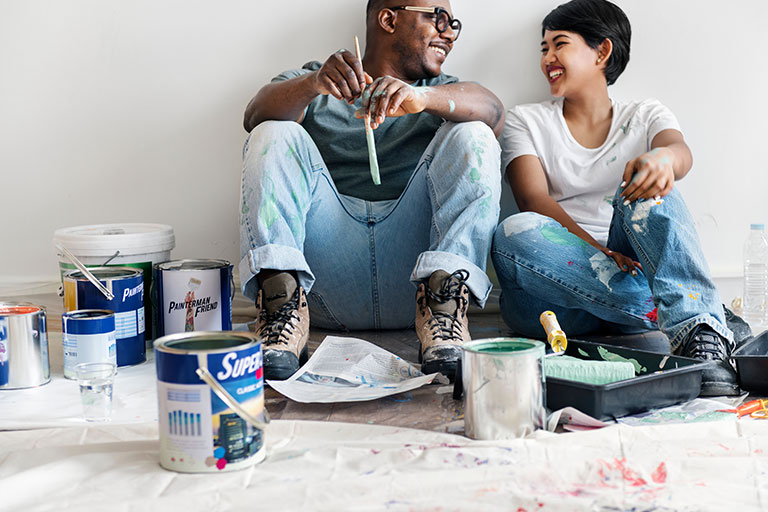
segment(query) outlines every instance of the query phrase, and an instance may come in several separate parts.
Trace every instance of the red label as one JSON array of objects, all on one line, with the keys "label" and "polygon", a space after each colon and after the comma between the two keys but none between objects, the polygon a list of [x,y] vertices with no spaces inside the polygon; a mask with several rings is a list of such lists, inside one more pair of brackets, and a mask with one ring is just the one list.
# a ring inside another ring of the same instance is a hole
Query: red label
[{"label": "red label", "polygon": [[21,315],[40,312],[42,310],[38,307],[30,306],[7,306],[3,307],[0,307],[0,315]]}]

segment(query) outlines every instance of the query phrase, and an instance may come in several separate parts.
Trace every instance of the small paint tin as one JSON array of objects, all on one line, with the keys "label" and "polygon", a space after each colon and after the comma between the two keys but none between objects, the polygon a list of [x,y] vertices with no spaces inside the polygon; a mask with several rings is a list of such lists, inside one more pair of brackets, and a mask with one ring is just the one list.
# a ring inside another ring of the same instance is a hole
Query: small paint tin
[{"label": "small paint tin", "polygon": [[249,332],[197,332],[170,335],[154,340],[154,350],[157,374],[160,444],[160,465],[166,469],[182,472],[217,472],[239,470],[263,460],[265,456],[263,425],[269,419],[264,405],[262,346],[257,337]]},{"label": "small paint tin", "polygon": [[64,276],[64,304],[66,312],[87,309],[97,309],[114,311],[116,347],[116,358],[118,367],[138,364],[146,360],[145,333],[144,287],[142,272],[134,268],[126,267],[96,267],[87,269],[115,296],[110,301],[78,270],[67,272]]},{"label": "small paint tin", "polygon": [[464,396],[465,421],[465,432],[468,437],[481,440],[492,440],[511,439],[523,437],[544,426],[546,416],[545,401],[545,379],[543,369],[543,360],[546,345],[539,341],[520,338],[492,338],[477,340],[464,344],[461,365],[461,378]]},{"label": "small paint tin", "polygon": [[7,389],[18,389],[35,387],[48,383],[50,379],[50,366],[48,352],[46,313],[44,308],[33,304],[22,302],[0,302],[0,390]]},{"label": "small paint tin", "polygon": [[75,366],[80,363],[96,363],[107,362],[117,364],[116,349],[115,316],[113,311],[92,309],[90,310],[79,310],[63,313],[62,318],[64,377],[71,379],[76,379]]},{"label": "small paint tin", "polygon": [[202,331],[229,331],[232,327],[233,267],[228,261],[218,260],[184,259],[155,264],[153,270],[154,317],[158,336],[187,332]]}]

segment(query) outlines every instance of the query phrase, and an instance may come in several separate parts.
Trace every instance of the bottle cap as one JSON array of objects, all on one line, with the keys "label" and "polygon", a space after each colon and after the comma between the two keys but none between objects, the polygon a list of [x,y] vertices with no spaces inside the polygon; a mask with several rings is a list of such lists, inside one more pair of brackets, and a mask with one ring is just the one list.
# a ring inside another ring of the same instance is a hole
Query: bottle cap
[{"label": "bottle cap", "polygon": [[760,223],[761,224],[750,224],[750,229],[753,230],[764,230],[764,224]]}]

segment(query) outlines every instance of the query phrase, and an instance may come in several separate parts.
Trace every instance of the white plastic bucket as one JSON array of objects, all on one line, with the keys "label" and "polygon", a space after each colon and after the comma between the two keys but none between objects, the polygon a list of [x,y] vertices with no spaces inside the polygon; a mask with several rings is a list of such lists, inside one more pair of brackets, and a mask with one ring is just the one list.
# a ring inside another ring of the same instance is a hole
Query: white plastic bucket
[{"label": "white plastic bucket", "polygon": [[[144,276],[145,294],[145,311],[152,311],[149,289],[152,283],[152,265],[170,260],[171,251],[175,246],[175,236],[172,226],[162,224],[128,223],[77,226],[55,230],[53,241],[55,247],[58,243],[68,250],[84,264],[89,267],[108,266],[128,266],[142,270]],[[60,274],[63,278],[63,273],[76,268],[63,254],[58,254]],[[154,337],[151,327],[151,318],[147,317],[147,343]]]}]

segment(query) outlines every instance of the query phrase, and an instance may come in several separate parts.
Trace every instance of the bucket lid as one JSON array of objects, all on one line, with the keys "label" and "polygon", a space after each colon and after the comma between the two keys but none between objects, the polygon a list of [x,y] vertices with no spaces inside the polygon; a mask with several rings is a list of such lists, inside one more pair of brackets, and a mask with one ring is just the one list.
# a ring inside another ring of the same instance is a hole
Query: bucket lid
[{"label": "bucket lid", "polygon": [[175,247],[175,238],[172,226],[161,224],[124,223],[120,224],[101,224],[62,228],[55,231],[53,240],[55,244],[60,243],[77,256],[112,256],[117,250],[123,256],[169,251]]}]

